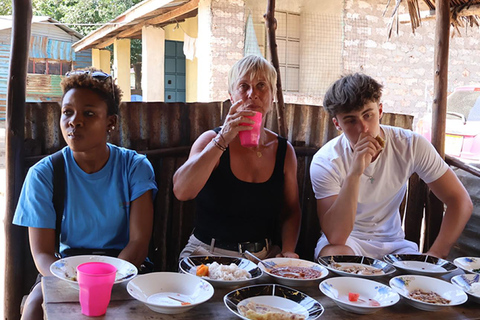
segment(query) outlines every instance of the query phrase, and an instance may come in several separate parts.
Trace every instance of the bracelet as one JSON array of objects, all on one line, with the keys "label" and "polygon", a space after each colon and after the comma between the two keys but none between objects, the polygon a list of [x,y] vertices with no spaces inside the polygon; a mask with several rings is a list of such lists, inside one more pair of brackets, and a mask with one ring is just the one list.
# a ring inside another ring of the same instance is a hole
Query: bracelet
[{"label": "bracelet", "polygon": [[225,144],[226,145],[228,146],[228,144],[227,144],[225,139],[222,133],[220,132],[219,131],[219,135]]},{"label": "bracelet", "polygon": [[226,147],[222,146],[215,137],[215,138],[212,139],[212,141],[216,147],[220,149],[222,152],[226,151]]}]

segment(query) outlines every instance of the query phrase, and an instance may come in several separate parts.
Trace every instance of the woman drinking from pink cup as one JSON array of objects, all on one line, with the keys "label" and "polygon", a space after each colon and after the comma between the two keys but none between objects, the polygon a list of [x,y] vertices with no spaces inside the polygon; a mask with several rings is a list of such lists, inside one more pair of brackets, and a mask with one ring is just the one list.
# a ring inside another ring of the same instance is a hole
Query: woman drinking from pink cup
[{"label": "woman drinking from pink cup", "polygon": [[[194,143],[186,163],[178,169],[173,178],[174,192],[177,198],[182,201],[196,199],[196,218],[194,231],[179,258],[197,254],[204,255],[209,254],[235,256],[241,256],[246,249],[261,258],[279,256],[299,258],[295,251],[301,220],[297,182],[297,164],[294,149],[288,141],[264,127],[265,115],[272,110],[276,87],[277,74],[274,68],[264,58],[256,56],[247,56],[238,61],[230,70],[228,82],[230,98],[232,105],[224,122],[223,126],[204,132]],[[258,142],[242,144],[240,135],[252,131],[255,126],[255,121],[250,119],[256,115],[260,120]]]}]

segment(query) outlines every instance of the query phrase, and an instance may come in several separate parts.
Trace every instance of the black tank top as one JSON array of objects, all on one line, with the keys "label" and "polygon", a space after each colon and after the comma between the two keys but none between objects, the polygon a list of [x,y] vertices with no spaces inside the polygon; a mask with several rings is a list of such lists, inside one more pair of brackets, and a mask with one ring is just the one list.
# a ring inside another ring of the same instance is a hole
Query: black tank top
[{"label": "black tank top", "polygon": [[[285,138],[278,136],[278,145],[274,169],[270,178],[262,183],[253,183],[242,181],[236,178],[230,167],[230,157],[228,148],[221,157],[219,165],[212,173],[204,187],[196,197],[196,215],[195,232],[207,237],[232,242],[260,241],[266,238],[277,240],[279,221],[283,204],[284,186],[284,165],[287,143]],[[217,133],[221,128],[214,128]]]}]

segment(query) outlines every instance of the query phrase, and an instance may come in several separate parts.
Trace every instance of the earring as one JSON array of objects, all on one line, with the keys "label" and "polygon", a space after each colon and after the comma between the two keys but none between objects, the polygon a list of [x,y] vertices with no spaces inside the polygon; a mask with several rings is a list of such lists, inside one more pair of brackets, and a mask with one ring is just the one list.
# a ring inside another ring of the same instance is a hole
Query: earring
[{"label": "earring", "polygon": [[115,126],[113,126],[112,125],[111,130],[114,130],[115,128]]}]

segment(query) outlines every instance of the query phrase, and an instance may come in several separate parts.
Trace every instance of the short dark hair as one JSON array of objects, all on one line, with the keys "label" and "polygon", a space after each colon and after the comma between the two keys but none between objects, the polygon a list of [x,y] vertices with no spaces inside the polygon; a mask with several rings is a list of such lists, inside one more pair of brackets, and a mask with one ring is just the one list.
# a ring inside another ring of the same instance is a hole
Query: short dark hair
[{"label": "short dark hair", "polygon": [[362,109],[364,105],[370,102],[379,102],[382,94],[382,90],[383,86],[371,77],[361,73],[354,73],[352,74],[345,75],[333,83],[333,84],[327,91],[324,98],[323,105],[325,109],[331,117],[335,117],[338,113],[346,113]]},{"label": "short dark hair", "polygon": [[[115,84],[112,76],[96,68],[90,67],[91,68],[73,70],[68,73],[65,78],[61,81],[61,85],[63,92],[62,100],[66,93],[70,90],[76,88],[84,88],[89,89],[98,94],[107,105],[107,115],[114,115],[118,114],[118,108],[122,95],[121,89]],[[94,73],[103,73],[105,76],[96,77]]]}]

